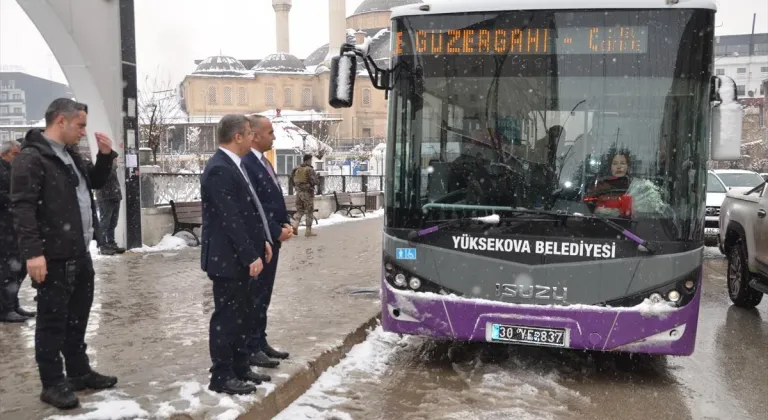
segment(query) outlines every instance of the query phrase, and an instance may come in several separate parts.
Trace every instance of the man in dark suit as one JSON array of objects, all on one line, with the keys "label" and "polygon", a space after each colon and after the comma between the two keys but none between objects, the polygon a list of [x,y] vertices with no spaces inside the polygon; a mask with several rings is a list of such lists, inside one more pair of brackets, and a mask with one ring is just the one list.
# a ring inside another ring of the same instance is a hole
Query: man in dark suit
[{"label": "man in dark suit", "polygon": [[258,384],[271,378],[251,372],[247,347],[247,337],[252,318],[248,296],[250,283],[260,281],[257,277],[272,257],[271,237],[265,228],[268,224],[264,211],[245,173],[242,157],[248,154],[253,137],[253,131],[247,118],[243,115],[230,114],[223,117],[218,125],[219,149],[208,162],[201,178],[202,221],[201,266],[213,283],[214,311],[211,318],[209,334],[209,348],[212,361],[210,391],[232,394],[248,394],[256,391],[256,387],[246,381]]},{"label": "man in dark suit", "polygon": [[251,284],[251,295],[254,312],[252,316],[253,322],[249,339],[248,348],[251,355],[251,364],[262,367],[275,368],[280,362],[269,358],[284,359],[288,358],[289,354],[272,348],[266,341],[267,313],[274,285],[281,244],[291,238],[293,234],[285,204],[283,192],[272,166],[264,154],[272,148],[275,137],[273,128],[269,119],[259,115],[248,116],[254,134],[250,152],[243,158],[248,176],[267,214],[270,236],[277,239],[274,244],[272,261],[265,265],[263,272],[259,275],[259,281]]}]

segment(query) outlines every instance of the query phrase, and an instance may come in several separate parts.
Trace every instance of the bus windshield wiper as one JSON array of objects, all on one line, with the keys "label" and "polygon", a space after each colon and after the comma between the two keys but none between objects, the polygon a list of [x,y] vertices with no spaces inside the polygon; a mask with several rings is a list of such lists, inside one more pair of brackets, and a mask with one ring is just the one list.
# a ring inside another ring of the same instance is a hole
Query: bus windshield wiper
[{"label": "bus windshield wiper", "polygon": [[657,251],[656,246],[652,243],[641,238],[627,229],[601,215],[596,214],[588,215],[570,213],[569,216],[598,220],[620,233],[627,238],[638,244],[641,247],[651,253],[656,253]]},{"label": "bus windshield wiper", "polygon": [[441,229],[468,222],[478,222],[490,225],[496,225],[500,223],[501,219],[499,215],[493,214],[492,215],[476,217],[469,217],[452,219],[424,229],[418,230],[412,230],[408,235],[408,240],[411,241],[419,237],[425,236],[438,231]]}]

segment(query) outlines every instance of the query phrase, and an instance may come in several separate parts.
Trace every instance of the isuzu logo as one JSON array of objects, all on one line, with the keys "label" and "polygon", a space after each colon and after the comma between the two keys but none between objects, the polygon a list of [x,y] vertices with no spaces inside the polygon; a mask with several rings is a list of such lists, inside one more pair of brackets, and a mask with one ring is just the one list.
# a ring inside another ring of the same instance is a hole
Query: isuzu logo
[{"label": "isuzu logo", "polygon": [[553,287],[537,285],[502,284],[496,282],[496,293],[497,297],[504,297],[530,299],[545,300],[550,300],[563,302],[567,302],[567,287]]}]

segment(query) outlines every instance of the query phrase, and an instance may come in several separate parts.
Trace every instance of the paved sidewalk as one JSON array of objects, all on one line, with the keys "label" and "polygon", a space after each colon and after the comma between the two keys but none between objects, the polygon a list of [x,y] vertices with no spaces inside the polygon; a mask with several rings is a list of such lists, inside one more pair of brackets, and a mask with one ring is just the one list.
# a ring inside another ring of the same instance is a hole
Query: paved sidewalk
[{"label": "paved sidewalk", "polygon": [[[380,270],[381,217],[363,220],[319,228],[315,238],[296,237],[283,248],[270,314],[268,332],[271,344],[291,352],[291,359],[284,361],[278,369],[254,369],[273,376],[273,382],[261,385],[257,395],[244,397],[214,394],[207,390],[210,362],[208,347],[208,326],[212,309],[211,283],[199,269],[199,248],[144,254],[127,253],[119,257],[100,258],[94,262],[97,275],[95,297],[86,340],[94,370],[119,376],[119,383],[113,390],[97,393],[80,392],[81,408],[64,413],[39,402],[40,384],[34,357],[34,320],[21,325],[0,323],[0,420],[22,420],[52,418],[102,419],[107,418],[154,418],[234,419],[254,407],[245,418],[253,419],[270,418],[304,392],[319,374],[343,356],[342,344],[349,347],[365,338],[364,324],[371,325],[379,311],[378,290]],[[34,291],[25,280],[21,296],[23,305],[31,308]]]}]

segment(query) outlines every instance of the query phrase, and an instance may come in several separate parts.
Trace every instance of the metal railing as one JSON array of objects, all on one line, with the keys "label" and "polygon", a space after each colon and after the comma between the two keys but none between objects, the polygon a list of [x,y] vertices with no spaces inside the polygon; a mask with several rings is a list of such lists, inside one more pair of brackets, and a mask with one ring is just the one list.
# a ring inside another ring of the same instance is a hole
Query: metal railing
[{"label": "metal railing", "polygon": [[[183,202],[200,200],[200,174],[152,173],[141,175],[142,207],[150,207],[168,204],[171,200]],[[320,175],[320,184],[315,192],[319,195],[330,195],[334,192],[362,193],[383,191],[384,181],[384,175]],[[285,195],[294,195],[294,189],[289,183],[289,175],[278,175],[278,180]]]}]

